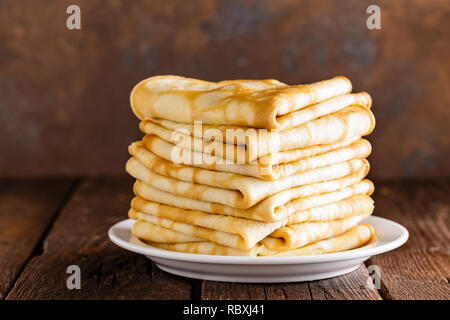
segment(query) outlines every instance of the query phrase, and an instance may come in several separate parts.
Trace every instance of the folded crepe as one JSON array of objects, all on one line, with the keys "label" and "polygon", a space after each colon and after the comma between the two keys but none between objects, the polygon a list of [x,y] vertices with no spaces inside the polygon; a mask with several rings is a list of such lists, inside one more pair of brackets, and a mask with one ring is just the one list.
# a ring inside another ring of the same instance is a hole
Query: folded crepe
[{"label": "folded crepe", "polygon": [[245,256],[282,256],[316,254],[346,250],[364,245],[374,238],[373,229],[368,225],[357,225],[373,213],[374,205],[370,196],[374,189],[372,181],[364,179],[369,170],[369,163],[365,159],[371,152],[371,144],[362,137],[370,133],[375,125],[370,96],[366,92],[351,94],[351,82],[343,76],[310,84],[291,86],[275,80],[239,80],[211,82],[175,76],[158,76],[144,80],[134,87],[130,96],[131,109],[140,120],[139,129],[146,134],[143,139],[130,145],[129,150],[130,156],[125,169],[136,179],[129,217],[136,220],[132,229],[132,241],[164,249],[191,253]]},{"label": "folded crepe", "polygon": [[348,230],[370,215],[373,210],[373,206],[370,211],[354,216],[347,218],[334,220],[310,222],[294,224],[282,227],[276,230],[269,236],[262,240],[262,248],[274,251],[281,251],[290,250],[301,247],[307,244],[338,235]]},{"label": "folded crepe", "polygon": [[[177,164],[190,164],[195,166],[199,165],[199,159],[209,164],[241,164],[234,161],[218,156],[220,155],[205,153],[199,151],[195,151],[194,148],[188,149],[184,149],[153,134],[148,134],[143,137],[142,141],[147,149],[160,156]],[[302,159],[319,155],[346,146],[362,138],[356,136],[349,139],[330,144],[317,145],[304,148],[270,153],[257,159],[252,162],[264,166],[273,166],[279,164],[287,163]],[[244,164],[250,163],[246,161]]]},{"label": "folded crepe", "polygon": [[[329,237],[337,233],[342,233],[372,213],[374,207],[372,199],[366,195],[358,195],[341,201],[297,212],[280,221],[274,222],[264,222],[191,210],[187,210],[148,201],[138,197],[133,199],[129,213],[129,218],[142,220],[185,235],[210,241],[242,250],[247,250],[254,246],[260,241],[271,234],[266,245],[269,249],[278,248],[286,250],[292,248],[303,246],[305,241],[311,242],[318,237]],[[158,240],[163,236],[153,233],[145,233],[138,236],[152,242],[167,242]]]},{"label": "folded crepe", "polygon": [[375,238],[375,230],[368,224],[362,224],[354,227],[338,236],[312,243],[303,247],[291,250],[278,252],[274,251],[270,251],[260,252],[260,255],[283,256],[292,256],[315,255],[344,251],[354,249],[366,245]]},{"label": "folded crepe", "polygon": [[[201,254],[231,256],[295,256],[319,254],[338,252],[357,248],[365,245],[374,239],[375,233],[372,227],[368,223],[356,226],[337,236],[311,243],[302,247],[291,250],[281,251],[277,251],[269,250],[259,245],[247,250],[241,250],[225,246],[209,241],[166,243],[160,243],[148,241],[138,238],[134,233],[130,240],[131,243],[168,250],[188,253]],[[137,221],[139,224],[148,222]]]},{"label": "folded crepe", "polygon": [[203,241],[203,239],[191,236],[174,231],[169,229],[165,229],[162,231],[160,227],[152,223],[147,223],[137,222],[133,224],[132,233],[140,237],[145,238],[145,235],[152,235],[151,238],[153,242],[164,243],[171,243],[194,242]]},{"label": "folded crepe", "polygon": [[211,82],[175,76],[157,76],[143,80],[135,86],[130,95],[130,103],[133,111],[139,119],[164,119],[179,122],[192,123],[196,120],[201,120],[205,124],[232,125],[272,129],[280,129],[305,121],[303,113],[299,112],[306,107],[334,97],[349,93],[352,88],[350,80],[342,76],[310,84],[290,86],[275,80],[243,80]]},{"label": "folded crepe", "polygon": [[[300,151],[295,154],[298,159],[288,162],[279,163],[280,157],[266,156],[254,163],[248,164],[228,163],[219,157],[188,150],[183,151],[185,160],[180,157],[172,157],[177,147],[153,135],[148,135],[143,138],[142,142],[136,142],[130,145],[130,153],[134,155],[141,153],[145,154],[149,151],[154,154],[168,161],[178,164],[188,165],[210,170],[232,173],[254,177],[266,180],[276,180],[299,173],[352,159],[365,158],[371,153],[371,145],[366,139],[359,139],[355,141],[349,140],[331,145],[323,145],[315,147],[311,147],[317,155],[311,156],[312,151],[300,152],[305,149],[297,149]],[[303,154],[308,154],[307,158]],[[202,161],[195,161],[199,159]]]},{"label": "folded crepe", "polygon": [[[301,110],[285,115],[278,119],[279,126],[275,129],[270,130],[279,131],[286,129],[295,127],[318,118],[346,108],[352,105],[357,105],[370,108],[373,103],[369,94],[365,92],[361,92],[362,93],[346,94],[335,97],[317,104],[311,105]],[[174,130],[179,129],[185,129],[192,133],[193,127],[191,122],[185,123],[185,121],[177,122],[161,119],[149,118],[147,119],[166,128]],[[228,128],[239,128],[239,126],[233,126],[221,124],[209,125],[202,121],[202,124],[206,125],[208,129],[217,128],[223,132]],[[194,122],[202,120],[195,119]]]},{"label": "folded crepe", "polygon": [[[134,235],[134,232],[130,239],[130,243],[167,250],[181,252],[185,253],[202,254],[212,255],[233,256],[246,256],[257,257],[257,247],[254,247],[249,250],[244,251],[221,245],[217,244],[213,242],[205,241],[189,242],[167,243],[162,243],[147,241],[144,239]],[[141,224],[150,224],[150,223],[141,221],[137,221],[134,225]],[[164,232],[164,228],[156,226],[160,232]]]},{"label": "folded crepe", "polygon": [[188,198],[218,203],[233,207],[244,209],[249,208],[265,198],[281,191],[300,186],[341,178],[346,176],[362,167],[368,168],[368,162],[364,159],[354,159],[311,170],[274,181],[264,181],[257,178],[230,173],[221,172],[181,165],[177,165],[161,158],[150,152],[146,151],[145,153],[136,153],[128,161],[126,165],[127,172],[136,179],[141,180],[154,188]]},{"label": "folded crepe", "polygon": [[366,135],[372,131],[375,125],[375,119],[370,109],[364,106],[352,105],[346,108],[292,128],[279,131],[271,131],[249,128],[214,125],[203,125],[199,126],[167,121],[158,121],[150,119],[140,122],[140,130],[149,135],[155,135],[165,141],[177,145],[177,152],[172,153],[172,158],[178,155],[183,158],[184,149],[200,152],[239,163],[251,163],[264,156],[273,153],[305,148],[318,145],[331,144]]},{"label": "folded crepe", "polygon": [[[338,180],[325,182],[287,190],[281,192],[267,198],[254,206],[247,209],[234,208],[220,204],[197,200],[179,196],[156,189],[149,186],[143,182],[138,180],[134,186],[134,193],[138,196],[149,201],[185,209],[225,215],[260,221],[270,222],[279,221],[296,212],[346,199],[357,194],[361,194],[372,195],[374,188],[373,183],[368,180],[360,180],[356,173]],[[359,181],[352,184],[355,180]]]}]

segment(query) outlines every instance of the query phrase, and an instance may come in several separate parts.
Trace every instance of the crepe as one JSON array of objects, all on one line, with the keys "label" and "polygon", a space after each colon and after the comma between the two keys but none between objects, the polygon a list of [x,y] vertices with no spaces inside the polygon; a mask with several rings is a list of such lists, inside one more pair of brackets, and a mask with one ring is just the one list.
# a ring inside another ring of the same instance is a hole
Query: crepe
[{"label": "crepe", "polygon": [[[214,255],[231,256],[250,256],[254,257],[257,256],[257,247],[252,248],[249,250],[240,250],[210,242],[206,241],[191,242],[169,243],[159,243],[155,242],[147,241],[134,235],[130,239],[130,243],[151,247],[167,250],[187,253],[200,254]],[[155,226],[161,231],[165,229],[157,226]],[[148,223],[146,222],[139,221],[135,223]]]},{"label": "crepe", "polygon": [[[278,118],[278,126],[276,129],[272,128],[273,131],[279,131],[295,127],[318,118],[338,111],[346,108],[352,105],[357,105],[370,108],[372,104],[371,96],[365,92],[360,93],[346,94],[329,99],[317,104],[311,105],[299,111],[293,112]],[[185,123],[185,121],[177,122],[168,120],[149,118],[146,119],[157,124],[165,128],[174,130],[179,129],[186,129],[194,136],[192,123]],[[244,127],[226,125],[222,124],[208,125],[202,121],[201,123],[208,129],[217,128],[223,132],[228,128],[242,128]],[[193,123],[199,122],[202,120],[195,119]]]},{"label": "crepe", "polygon": [[[149,201],[185,209],[232,216],[261,221],[270,222],[279,221],[296,212],[346,199],[357,194],[361,194],[372,195],[374,188],[372,182],[368,180],[359,181],[358,176],[354,174],[339,181],[331,181],[287,190],[276,194],[247,209],[240,209],[214,203],[182,197],[169,193],[155,189],[140,181],[136,181],[134,187],[134,191],[136,195]],[[352,180],[358,180],[359,182],[352,184]],[[330,192],[323,193],[324,189]],[[341,189],[340,186],[346,186]]]},{"label": "crepe", "polygon": [[375,238],[375,232],[372,226],[368,224],[363,224],[354,227],[338,236],[312,243],[303,247],[291,250],[278,252],[272,251],[260,252],[260,255],[283,256],[292,256],[315,255],[344,251],[357,248],[367,244]]},{"label": "crepe", "polygon": [[[148,134],[143,137],[142,142],[147,149],[152,152],[165,159],[173,162],[177,164],[189,164],[195,166],[201,165],[199,159],[203,161],[205,165],[219,164],[241,164],[236,162],[219,156],[201,152],[193,149],[183,149],[172,143],[168,142],[153,134]],[[362,137],[353,137],[349,139],[330,144],[324,144],[298,149],[270,153],[255,160],[253,164],[267,167],[287,163],[293,162],[297,160],[315,156],[350,145]]]},{"label": "crepe", "polygon": [[284,251],[302,247],[307,244],[314,242],[340,234],[348,230],[370,215],[373,211],[370,211],[363,214],[347,218],[334,220],[302,223],[285,226],[274,231],[270,236],[263,239],[262,243],[262,247],[274,251]]},{"label": "crepe", "polygon": [[352,105],[346,108],[308,122],[298,126],[280,131],[259,130],[252,128],[201,125],[201,126],[163,121],[157,122],[153,120],[139,122],[140,130],[149,135],[155,135],[165,141],[176,145],[178,152],[172,152],[172,160],[176,162],[175,156],[184,158],[183,153],[185,149],[212,155],[238,163],[251,163],[264,156],[272,153],[305,148],[318,145],[331,144],[366,135],[372,131],[375,125],[375,119],[370,109],[362,106]]},{"label": "crepe", "polygon": [[[138,197],[133,199],[129,213],[130,218],[143,220],[170,230],[178,232],[192,237],[199,238],[242,250],[248,250],[274,231],[272,237],[266,246],[271,250],[275,247],[284,248],[303,246],[302,242],[319,237],[328,237],[344,231],[372,213],[374,207],[372,198],[365,195],[358,195],[345,200],[295,213],[278,222],[264,222],[228,216],[207,213],[199,211],[187,210],[147,201]],[[138,236],[149,241],[160,242],[161,234],[149,233]],[[299,233],[301,237],[294,234]]]},{"label": "crepe", "polygon": [[[344,141],[343,147],[337,143],[334,145],[322,145],[322,147],[316,147],[314,151],[307,152],[303,152],[303,154],[318,152],[315,156],[302,157],[302,152],[296,152],[297,159],[289,162],[277,163],[281,158],[276,157],[266,156],[255,163],[246,164],[227,163],[221,158],[189,150],[185,150],[184,154],[186,159],[179,157],[172,158],[172,154],[176,153],[176,146],[166,142],[156,136],[148,135],[144,137],[142,142],[136,142],[130,145],[130,153],[134,155],[141,153],[146,153],[149,151],[166,160],[176,163],[217,171],[226,172],[255,177],[266,180],[275,180],[317,168],[348,160],[360,158],[365,158],[371,153],[371,145],[366,139],[359,139],[348,144],[348,140]],[[198,157],[202,161],[195,161]],[[176,160],[182,160],[177,163]],[[333,148],[329,151],[326,149]]]},{"label": "crepe", "polygon": [[139,238],[146,239],[147,235],[151,235],[151,239],[153,242],[166,243],[173,243],[192,242],[196,242],[203,240],[200,238],[194,237],[184,234],[168,229],[164,229],[162,233],[161,230],[157,225],[150,223],[142,223],[142,221],[137,221],[133,226],[132,230],[132,234]]},{"label": "crepe", "polygon": [[284,128],[306,120],[311,115],[298,112],[306,107],[334,97],[349,93],[352,88],[350,80],[342,76],[306,85],[289,86],[275,80],[241,80],[216,82],[211,82],[175,76],[157,76],[143,80],[135,86],[130,95],[130,103],[133,111],[139,119],[163,119],[178,122],[192,123],[196,120],[201,120],[204,124],[227,125],[233,125],[260,128],[275,129]]},{"label": "crepe", "polygon": [[357,248],[367,244],[375,237],[374,229],[368,224],[358,225],[343,233],[334,237],[309,244],[303,247],[285,251],[276,252],[265,249],[261,249],[261,246],[256,246],[248,250],[240,250],[221,245],[211,242],[206,241],[192,242],[168,243],[154,243],[139,239],[134,236],[130,239],[130,242],[142,245],[168,250],[189,253],[214,255],[233,256],[262,256],[266,255],[275,256],[295,256],[319,254],[338,252]]},{"label": "crepe", "polygon": [[133,177],[144,182],[154,188],[181,196],[194,199],[223,204],[232,207],[244,209],[249,208],[265,198],[284,190],[310,184],[342,178],[363,167],[369,167],[366,159],[355,159],[311,170],[274,181],[265,181],[256,178],[229,173],[221,172],[181,165],[176,165],[157,156],[150,152],[137,153],[126,163],[126,170]]}]

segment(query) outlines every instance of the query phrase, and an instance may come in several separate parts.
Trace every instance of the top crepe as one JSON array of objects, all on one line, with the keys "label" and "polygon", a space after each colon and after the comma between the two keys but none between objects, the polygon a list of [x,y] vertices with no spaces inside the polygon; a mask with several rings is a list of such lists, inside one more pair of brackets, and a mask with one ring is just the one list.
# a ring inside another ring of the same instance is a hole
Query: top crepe
[{"label": "top crepe", "polygon": [[304,108],[331,98],[349,93],[352,88],[351,82],[346,77],[340,76],[311,84],[290,86],[275,80],[239,80],[215,82],[211,82],[175,76],[155,76],[142,81],[134,87],[131,93],[130,101],[133,112],[141,120],[157,119],[168,120],[183,123],[193,123],[201,120],[203,124],[224,125],[231,125],[281,130],[303,123],[304,114],[298,111]]}]

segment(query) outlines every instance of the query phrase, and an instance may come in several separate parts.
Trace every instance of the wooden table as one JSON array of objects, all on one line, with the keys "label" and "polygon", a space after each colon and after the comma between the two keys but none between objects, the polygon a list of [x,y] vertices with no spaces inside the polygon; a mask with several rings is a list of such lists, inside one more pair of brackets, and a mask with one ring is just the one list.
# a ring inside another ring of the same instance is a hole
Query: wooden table
[{"label": "wooden table", "polygon": [[[131,197],[132,180],[128,178],[67,179],[17,180],[2,180],[0,186],[0,298],[7,299],[251,299],[450,299],[449,219],[450,201],[450,180],[403,182],[384,182],[376,183],[377,190],[375,194],[376,215],[389,218],[404,225],[410,231],[410,239],[402,248],[374,257],[350,274],[330,279],[301,283],[277,284],[242,284],[195,280],[174,276],[161,271],[145,257],[130,253],[112,244],[107,237],[107,230],[114,223],[125,218]],[[67,290],[67,267],[74,264],[81,267],[81,290]],[[381,289],[376,289],[367,284],[369,265],[377,265],[381,270]]]}]

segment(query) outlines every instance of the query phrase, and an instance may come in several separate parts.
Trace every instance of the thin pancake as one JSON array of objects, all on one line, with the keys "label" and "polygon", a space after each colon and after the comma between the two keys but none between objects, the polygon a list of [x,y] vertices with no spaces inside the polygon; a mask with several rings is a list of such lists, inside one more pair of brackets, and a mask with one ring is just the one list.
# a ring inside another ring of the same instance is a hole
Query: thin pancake
[{"label": "thin pancake", "polygon": [[[342,76],[306,85],[288,86],[276,80],[241,80],[216,82],[211,82],[175,76],[157,76],[143,80],[135,86],[130,95],[130,103],[133,111],[139,119],[162,119],[180,122],[192,123],[196,120],[201,120],[205,124],[224,125],[233,125],[272,129],[279,129],[309,119],[310,114],[304,114],[297,112],[308,106],[351,92],[351,84],[349,80]],[[290,116],[288,118],[282,117],[286,115]]]},{"label": "thin pancake", "polygon": [[250,256],[254,257],[267,255],[274,256],[293,256],[312,255],[338,252],[358,248],[369,243],[375,236],[375,230],[368,224],[358,225],[343,233],[337,236],[327,239],[312,243],[303,247],[291,250],[278,252],[266,250],[261,250],[259,245],[245,251],[232,248],[217,244],[212,242],[204,241],[186,243],[176,243],[172,244],[166,243],[154,243],[140,240],[134,236],[130,239],[131,243],[168,250],[188,253],[230,256]]},{"label": "thin pancake", "polygon": [[[237,164],[218,157],[184,149],[182,158],[177,155],[173,157],[177,152],[177,147],[153,135],[148,135],[144,137],[142,142],[136,142],[130,145],[130,153],[134,155],[140,153],[144,154],[150,152],[168,161],[178,164],[186,165],[215,171],[226,172],[255,177],[265,180],[277,180],[294,174],[303,172],[343,161],[360,158],[365,158],[371,153],[371,145],[366,139],[360,139],[343,146],[339,146],[326,152],[322,152],[316,155],[307,157],[302,157],[289,162],[281,163],[273,163],[280,158],[270,156],[266,156],[254,163],[250,164]],[[324,145],[322,149],[323,150],[328,145]],[[320,148],[316,148],[319,153]]]},{"label": "thin pancake", "polygon": [[375,125],[375,119],[370,109],[362,106],[352,105],[344,109],[292,128],[280,131],[269,131],[250,128],[215,126],[204,125],[200,126],[178,123],[168,127],[161,126],[167,122],[157,123],[153,120],[140,122],[140,130],[147,134],[155,135],[164,140],[176,145],[180,150],[185,149],[204,153],[233,161],[237,163],[251,163],[264,156],[273,153],[305,148],[317,145],[331,144],[367,135],[372,131]]},{"label": "thin pancake", "polygon": [[[147,201],[141,198],[135,198],[132,202],[132,207],[129,212],[129,217],[133,219],[140,219],[183,234],[192,237],[199,238],[243,250],[247,250],[276,230],[281,231],[272,235],[290,243],[284,245],[292,247],[292,243],[299,243],[315,236],[326,236],[330,233],[343,232],[342,230],[358,222],[373,211],[373,201],[369,196],[359,195],[348,199],[331,204],[300,211],[281,221],[275,222],[263,222],[235,217],[212,214],[199,211],[186,210]],[[300,228],[302,236],[301,241],[294,237],[292,228]],[[161,238],[160,234],[148,233],[146,240],[161,242],[152,239],[151,237]],[[267,247],[273,250],[274,246],[269,243]]]},{"label": "thin pancake", "polygon": [[274,181],[265,181],[256,178],[229,173],[220,172],[181,165],[177,165],[149,153],[144,154],[137,154],[126,163],[126,171],[135,178],[144,182],[154,188],[181,196],[204,201],[218,203],[237,208],[245,209],[272,195],[281,191],[297,187],[341,178],[368,166],[367,159],[355,159],[312,170]]}]

